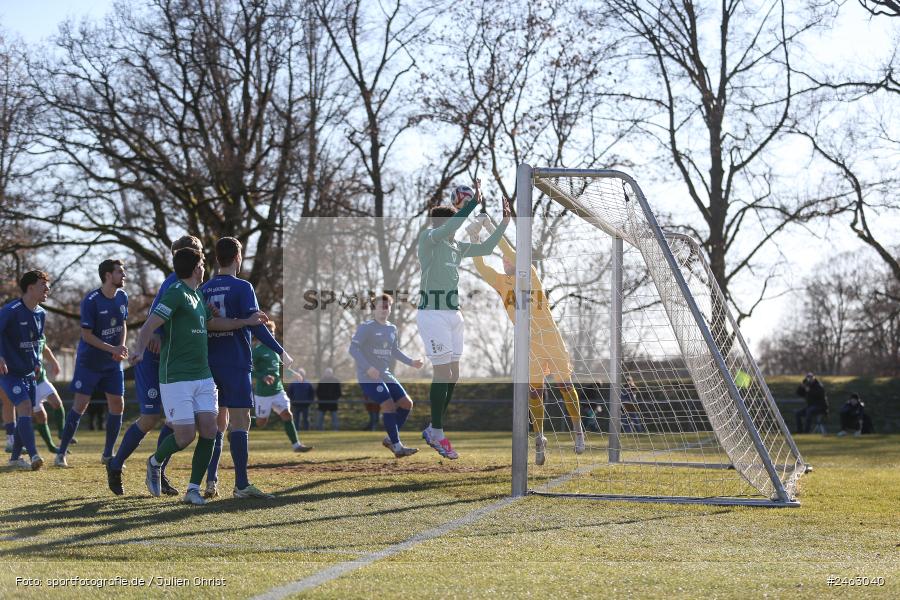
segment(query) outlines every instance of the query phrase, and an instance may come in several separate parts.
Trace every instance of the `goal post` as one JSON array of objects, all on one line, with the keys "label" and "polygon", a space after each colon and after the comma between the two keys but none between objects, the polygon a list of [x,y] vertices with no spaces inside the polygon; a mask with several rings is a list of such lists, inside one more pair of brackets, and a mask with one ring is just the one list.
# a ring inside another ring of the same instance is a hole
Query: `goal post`
[{"label": "goal post", "polygon": [[[662,231],[639,185],[627,174],[612,170],[536,169],[524,164],[518,167],[516,183],[516,315],[514,353],[513,496],[534,493],[645,501],[786,506],[797,506],[797,486],[806,466],[743,337],[698,243],[688,236]],[[537,316],[532,307],[532,267],[553,318]],[[550,398],[537,408],[529,389],[539,385]],[[529,465],[530,447],[540,448],[542,464]],[[529,437],[529,419],[535,434]]]}]

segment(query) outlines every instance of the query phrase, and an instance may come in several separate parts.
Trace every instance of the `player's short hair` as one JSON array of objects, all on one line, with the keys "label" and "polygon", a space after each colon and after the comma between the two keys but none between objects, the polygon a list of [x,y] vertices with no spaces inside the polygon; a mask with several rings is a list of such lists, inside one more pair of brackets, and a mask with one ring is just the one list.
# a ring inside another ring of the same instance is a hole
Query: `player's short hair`
[{"label": "player's short hair", "polygon": [[196,249],[188,247],[189,248],[183,248],[174,253],[173,264],[176,275],[179,279],[186,279],[191,277],[195,268],[204,260],[202,253]]},{"label": "player's short hair", "polygon": [[384,302],[388,302],[393,303],[393,296],[387,293],[383,293],[378,297],[379,303]]},{"label": "player's short hair", "polygon": [[203,246],[201,241],[196,236],[190,235],[186,235],[179,238],[172,243],[171,248],[172,253],[174,254],[179,250],[186,248],[192,248],[200,252],[203,252]]},{"label": "player's short hair", "polygon": [[19,280],[19,286],[22,292],[26,294],[28,287],[40,281],[44,281],[49,284],[50,280],[49,276],[46,272],[39,270],[32,270],[25,273]]},{"label": "player's short hair", "polygon": [[431,209],[430,216],[433,228],[441,225],[450,217],[454,216],[457,212],[455,208],[447,206],[438,206]]},{"label": "player's short hair", "polygon": [[240,241],[233,237],[223,237],[216,242],[215,251],[217,263],[221,267],[226,267],[232,264],[238,255],[242,250],[242,245]]},{"label": "player's short hair", "polygon": [[98,272],[101,283],[105,283],[105,275],[108,273],[113,273],[116,266],[120,266],[124,267],[124,262],[119,259],[106,259],[100,263],[98,268]]}]

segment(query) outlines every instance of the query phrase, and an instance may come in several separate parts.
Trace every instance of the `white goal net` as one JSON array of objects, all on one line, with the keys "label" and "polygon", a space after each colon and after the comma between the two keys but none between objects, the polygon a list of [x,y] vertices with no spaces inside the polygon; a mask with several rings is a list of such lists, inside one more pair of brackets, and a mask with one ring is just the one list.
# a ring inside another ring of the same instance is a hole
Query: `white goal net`
[{"label": "white goal net", "polygon": [[[535,305],[517,304],[513,491],[580,495],[652,501],[795,505],[798,479],[806,467],[698,245],[689,237],[662,231],[638,185],[622,172],[535,169],[522,165],[517,188],[517,298],[534,297],[533,287],[540,286],[553,318],[542,318]],[[534,268],[527,278],[526,264]]]}]

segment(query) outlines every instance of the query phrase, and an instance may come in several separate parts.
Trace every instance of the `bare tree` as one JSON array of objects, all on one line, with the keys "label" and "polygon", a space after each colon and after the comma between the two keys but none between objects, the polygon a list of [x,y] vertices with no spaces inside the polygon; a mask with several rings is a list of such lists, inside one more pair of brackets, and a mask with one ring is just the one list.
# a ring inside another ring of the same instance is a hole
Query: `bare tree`
[{"label": "bare tree", "polygon": [[623,52],[620,61],[609,67],[624,75],[609,97],[618,101],[613,119],[635,123],[645,138],[666,154],[705,227],[681,226],[702,243],[715,277],[729,301],[737,306],[739,321],[750,315],[764,296],[771,274],[764,276],[759,297],[749,304],[737,304],[729,292],[731,282],[742,273],[752,270],[760,254],[789,224],[814,217],[816,204],[772,193],[776,170],[767,155],[785,130],[792,112],[792,97],[796,91],[791,71],[792,58],[802,35],[821,24],[824,16],[811,10],[799,18],[787,19],[784,1],[724,0],[718,7],[689,0],[609,0],[608,6],[618,17]]},{"label": "bare tree", "polygon": [[94,247],[107,245],[123,247],[161,271],[168,271],[168,246],[173,238],[187,232],[199,235],[209,248],[216,237],[231,235],[244,242],[252,266],[247,277],[258,287],[262,304],[271,305],[280,294],[281,214],[297,202],[294,159],[301,131],[298,120],[300,98],[295,79],[299,20],[291,13],[291,1],[245,2],[234,0],[153,0],[139,9],[129,3],[119,3],[105,21],[97,26],[65,24],[55,42],[62,57],[38,60],[32,70],[33,88],[44,104],[43,143],[48,149],[47,172],[55,177],[43,190],[43,209],[28,216],[59,230],[63,243]]},{"label": "bare tree", "polygon": [[[20,216],[30,205],[26,192],[28,179],[33,173],[33,165],[29,162],[28,151],[33,150],[37,133],[33,125],[38,108],[34,97],[28,88],[25,49],[21,41],[0,30],[0,269],[4,281],[17,279],[27,267],[24,261],[33,254],[34,238],[41,238],[38,228]],[[4,294],[15,292],[11,290],[2,290]]]},{"label": "bare tree", "polygon": [[886,15],[892,17],[900,17],[900,2],[893,0],[858,0],[860,5],[874,16]]},{"label": "bare tree", "polygon": [[[828,69],[822,74],[805,71],[801,73],[810,83],[806,109],[791,127],[792,131],[807,140],[811,144],[813,158],[823,162],[823,188],[818,195],[832,206],[832,214],[842,213],[850,216],[849,226],[859,240],[871,249],[889,269],[896,281],[900,282],[900,260],[891,245],[890,232],[878,227],[881,217],[900,209],[900,203],[895,192],[900,181],[895,166],[900,158],[900,132],[892,115],[900,108],[900,81],[897,77],[898,56],[895,49],[883,64],[855,65],[850,73]],[[872,15],[900,17],[900,4],[890,0],[860,0],[859,4]]]}]

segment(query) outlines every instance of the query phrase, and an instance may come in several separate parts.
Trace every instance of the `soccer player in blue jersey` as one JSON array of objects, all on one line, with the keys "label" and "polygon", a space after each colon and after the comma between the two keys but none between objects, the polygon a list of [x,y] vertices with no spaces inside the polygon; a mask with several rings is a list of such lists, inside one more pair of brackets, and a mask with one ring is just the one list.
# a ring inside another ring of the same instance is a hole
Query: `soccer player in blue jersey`
[{"label": "soccer player in blue jersey", "polygon": [[[293,359],[275,339],[264,324],[229,331],[210,331],[209,336],[209,366],[219,392],[219,406],[228,410],[219,410],[218,427],[212,458],[208,466],[205,498],[218,497],[218,464],[221,454],[224,431],[229,430],[229,445],[235,471],[234,498],[273,498],[249,482],[247,467],[249,458],[248,441],[251,409],[253,405],[251,333],[263,344],[279,355],[286,366],[290,365]],[[237,276],[242,264],[242,243],[235,238],[226,237],[217,241],[215,248],[218,274],[200,287],[200,291],[217,316],[224,318],[248,318],[260,310],[253,285]]]},{"label": "soccer player in blue jersey", "polygon": [[[142,360],[134,366],[136,393],[139,406],[140,416],[126,431],[115,455],[107,466],[108,486],[113,493],[121,496],[124,492],[121,475],[126,460],[137,448],[147,433],[157,426],[163,414],[159,383],[160,348],[162,328],[152,334]],[[191,248],[203,253],[203,246],[199,239],[191,235],[186,235],[174,241],[171,246],[172,255],[184,248]],[[170,286],[179,280],[173,271],[162,283],[150,307],[148,317],[152,312]],[[166,495],[174,496],[180,493],[171,483],[166,475],[167,460],[161,467],[161,492]],[[173,432],[167,422],[161,429],[157,441],[157,447]]]},{"label": "soccer player in blue jersey", "polygon": [[399,432],[411,412],[413,403],[402,386],[390,370],[391,364],[396,360],[419,369],[425,363],[420,359],[413,359],[399,349],[397,330],[396,326],[387,320],[392,308],[393,297],[385,293],[376,300],[373,319],[366,321],[359,326],[352,339],[349,351],[355,362],[358,380],[364,395],[381,405],[383,424],[387,434],[382,443],[387,448],[398,458],[414,454],[419,450],[403,446],[399,437]]},{"label": "soccer player in blue jersey", "polygon": [[[49,276],[41,271],[29,271],[23,275],[18,284],[23,294],[20,299],[12,301],[0,309],[0,387],[18,413],[10,464],[16,467],[37,470],[43,466],[43,459],[37,454],[32,418],[36,389],[36,374],[41,365],[40,342],[44,335],[45,312],[39,305],[47,299],[50,289]],[[23,446],[30,456],[30,464],[20,457]]]},{"label": "soccer player in blue jersey", "polygon": [[95,389],[102,391],[106,396],[108,407],[105,443],[100,462],[105,465],[110,462],[114,445],[121,429],[124,404],[124,375],[122,363],[129,355],[125,342],[127,333],[128,297],[123,289],[126,278],[124,263],[116,259],[106,259],[99,264],[98,271],[102,286],[86,294],[81,304],[81,338],[77,350],[75,370],[71,387],[75,395],[73,405],[68,414],[55,461],[57,467],[68,467],[66,452]]},{"label": "soccer player in blue jersey", "polygon": [[159,380],[164,412],[175,433],[166,438],[147,462],[146,485],[152,496],[161,496],[160,475],[161,464],[169,457],[190,445],[199,433],[193,456],[189,483],[183,502],[198,505],[207,504],[200,492],[200,484],[211,459],[216,431],[216,417],[218,413],[218,392],[209,366],[208,332],[232,330],[260,324],[268,320],[264,313],[258,312],[246,318],[230,318],[214,315],[199,289],[205,274],[204,255],[195,249],[185,248],[175,253],[173,262],[178,281],[167,290],[139,332],[132,363],[140,361],[154,331],[165,325],[161,347]]}]

